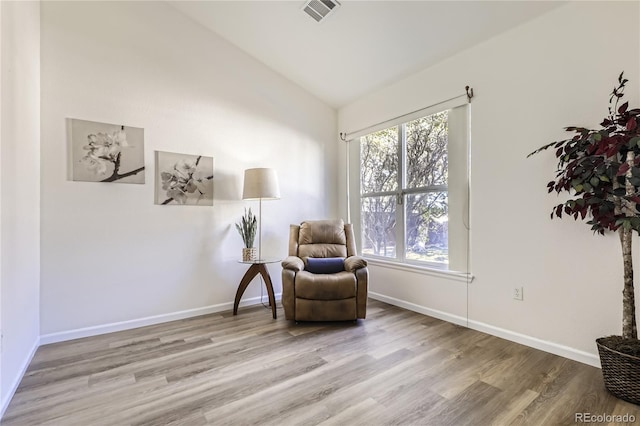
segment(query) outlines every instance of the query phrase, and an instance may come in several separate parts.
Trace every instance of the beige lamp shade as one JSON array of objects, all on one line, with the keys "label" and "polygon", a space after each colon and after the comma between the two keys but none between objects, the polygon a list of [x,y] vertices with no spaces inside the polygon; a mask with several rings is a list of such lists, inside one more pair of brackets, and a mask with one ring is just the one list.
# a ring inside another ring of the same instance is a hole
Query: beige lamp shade
[{"label": "beige lamp shade", "polygon": [[270,168],[253,168],[251,169],[246,169],[244,175],[243,200],[271,199],[279,199],[280,197],[278,178],[275,170]]}]

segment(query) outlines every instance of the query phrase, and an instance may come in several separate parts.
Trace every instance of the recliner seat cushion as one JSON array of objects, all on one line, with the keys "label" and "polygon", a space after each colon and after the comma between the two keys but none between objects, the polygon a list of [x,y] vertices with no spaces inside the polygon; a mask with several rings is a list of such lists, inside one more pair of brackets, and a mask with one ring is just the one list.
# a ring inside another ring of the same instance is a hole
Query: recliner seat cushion
[{"label": "recliner seat cushion", "polygon": [[295,294],[297,298],[320,300],[335,300],[351,298],[356,296],[356,277],[353,273],[347,272],[341,272],[334,274],[315,274],[305,271],[301,271],[296,274],[295,283]]}]

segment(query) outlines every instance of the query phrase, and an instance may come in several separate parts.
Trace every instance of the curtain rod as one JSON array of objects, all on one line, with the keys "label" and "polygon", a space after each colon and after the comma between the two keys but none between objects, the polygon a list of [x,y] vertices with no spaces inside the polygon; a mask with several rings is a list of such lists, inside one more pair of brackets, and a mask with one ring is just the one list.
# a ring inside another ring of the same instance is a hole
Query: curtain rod
[{"label": "curtain rod", "polygon": [[469,86],[465,86],[465,94],[459,95],[443,101],[424,107],[418,109],[371,125],[365,127],[354,131],[348,132],[343,132],[339,133],[340,139],[345,142],[350,139],[349,135],[357,134],[372,128],[380,126],[388,122],[393,122],[404,117],[414,114],[421,111],[455,100],[465,95],[469,104],[474,96],[473,89]]}]

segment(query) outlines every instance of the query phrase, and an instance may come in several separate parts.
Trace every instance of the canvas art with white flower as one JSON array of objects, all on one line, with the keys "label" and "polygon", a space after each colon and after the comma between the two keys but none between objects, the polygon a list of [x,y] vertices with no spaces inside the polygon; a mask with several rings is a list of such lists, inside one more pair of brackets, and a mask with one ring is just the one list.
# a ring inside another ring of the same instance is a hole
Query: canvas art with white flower
[{"label": "canvas art with white flower", "polygon": [[144,129],[128,126],[74,119],[68,119],[68,126],[70,126],[70,136],[72,155],[72,172],[74,181],[134,183],[145,184],[144,151]]},{"label": "canvas art with white flower", "polygon": [[171,204],[213,206],[213,157],[156,151],[156,204],[165,205]]}]

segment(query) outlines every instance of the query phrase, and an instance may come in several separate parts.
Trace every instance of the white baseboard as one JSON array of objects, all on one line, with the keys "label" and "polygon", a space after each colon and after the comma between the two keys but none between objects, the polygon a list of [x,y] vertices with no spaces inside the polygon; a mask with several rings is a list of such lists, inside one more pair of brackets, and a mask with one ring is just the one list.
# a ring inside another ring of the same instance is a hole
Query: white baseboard
[{"label": "white baseboard", "polygon": [[[47,334],[40,337],[40,344],[42,345],[61,342],[75,339],[131,329],[151,325],[220,312],[233,310],[233,301],[219,304],[198,308],[136,319],[101,325],[59,332]],[[238,306],[243,307],[258,304],[262,301],[260,297],[253,297],[255,298],[243,299]],[[280,300],[280,294],[275,294],[276,301]]]},{"label": "white baseboard", "polygon": [[28,356],[24,361],[9,390],[1,402],[0,407],[0,420],[1,420],[20,383],[30,364],[36,352],[40,345],[40,340],[41,339],[37,338],[34,343],[32,348]]},{"label": "white baseboard", "polygon": [[552,342],[540,339],[480,322],[469,320],[469,328],[476,330],[502,338],[534,348],[570,359],[599,368],[601,367],[598,355],[590,353]]},{"label": "white baseboard", "polygon": [[599,357],[594,353],[590,353],[573,348],[501,328],[477,321],[469,320],[463,317],[432,309],[399,299],[373,292],[369,292],[369,297],[422,314],[460,325],[527,346],[570,359],[589,365],[600,368],[600,364]]},{"label": "white baseboard", "polygon": [[369,292],[369,297],[392,305],[400,307],[429,316],[449,322],[467,327],[467,318],[440,311],[429,308],[406,301],[377,293],[373,292]]}]

